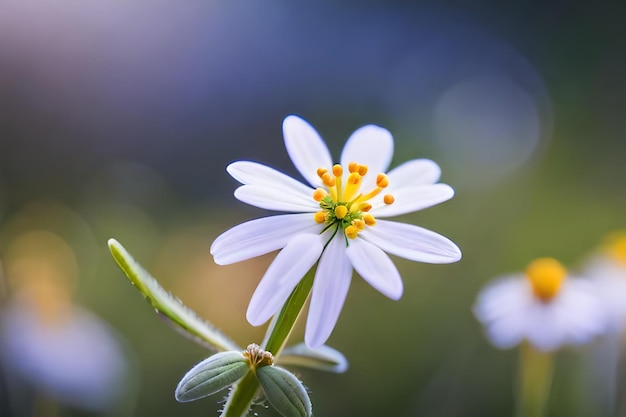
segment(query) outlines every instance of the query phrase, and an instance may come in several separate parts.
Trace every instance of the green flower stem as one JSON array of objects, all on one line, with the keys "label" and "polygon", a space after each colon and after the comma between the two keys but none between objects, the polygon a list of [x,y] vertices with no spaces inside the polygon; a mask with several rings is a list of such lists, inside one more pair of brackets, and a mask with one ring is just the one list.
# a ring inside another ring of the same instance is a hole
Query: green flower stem
[{"label": "green flower stem", "polygon": [[221,417],[238,417],[247,416],[252,402],[259,388],[259,384],[254,370],[250,369],[239,382],[234,385],[231,391],[228,399],[224,407]]},{"label": "green flower stem", "polygon": [[[296,287],[293,291],[278,315],[274,317],[267,331],[265,339],[262,345],[263,349],[272,353],[275,359],[280,354],[310,293],[313,283],[314,273],[312,269],[305,276]],[[221,417],[239,417],[247,415],[249,409],[259,388],[259,383],[254,371],[250,370],[246,374],[233,388],[226,403]]]},{"label": "green flower stem", "polygon": [[552,353],[548,352],[542,352],[536,349],[527,343],[523,343],[520,348],[520,361],[518,395],[518,417],[541,417],[545,415],[546,408],[551,388],[553,369]]},{"label": "green flower stem", "polygon": [[268,329],[266,337],[262,345],[263,349],[272,353],[275,358],[278,357],[288,338],[300,313],[302,310],[311,290],[314,276],[314,270],[310,270],[296,287],[293,291],[278,315],[272,322]]}]

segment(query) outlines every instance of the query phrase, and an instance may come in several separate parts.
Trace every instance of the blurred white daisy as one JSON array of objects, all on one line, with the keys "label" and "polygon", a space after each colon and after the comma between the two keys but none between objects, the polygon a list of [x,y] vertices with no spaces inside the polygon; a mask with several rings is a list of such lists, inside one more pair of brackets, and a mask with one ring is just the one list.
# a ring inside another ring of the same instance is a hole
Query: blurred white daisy
[{"label": "blurred white daisy", "polygon": [[393,156],[393,138],[386,129],[372,125],[363,126],[352,134],[344,146],[339,164],[335,164],[325,143],[315,129],[303,119],[294,115],[284,118],[283,129],[285,146],[292,161],[309,185],[304,184],[270,167],[250,161],[237,161],[226,167],[229,174],[242,184],[233,194],[241,201],[260,208],[291,213],[271,216],[246,222],[226,231],[213,242],[211,251],[217,264],[230,264],[282,249],[266,272],[252,297],[247,313],[247,320],[254,325],[261,325],[278,312],[302,277],[319,261],[314,280],[304,341],[311,347],[321,346],[331,334],[347,295],[353,269],[377,290],[392,299],[400,299],[403,289],[401,278],[395,266],[385,252],[411,260],[432,263],[448,263],[457,261],[462,257],[459,248],[447,238],[417,226],[379,219],[417,211],[446,201],[455,194],[449,185],[437,183],[441,171],[434,162],[424,159],[410,160],[385,174]]},{"label": "blurred white daisy", "polygon": [[585,275],[592,279],[597,286],[599,294],[608,313],[609,318],[610,330],[614,332],[622,332],[626,326],[626,231],[616,232],[607,237],[599,251],[589,258],[585,266],[584,271]]},{"label": "blurred white daisy", "polygon": [[566,270],[558,261],[551,258],[539,258],[529,264],[524,273],[510,275],[494,282],[481,291],[473,308],[475,316],[485,325],[487,335],[492,344],[499,348],[510,348],[525,340],[541,351],[549,351],[554,350],[566,344],[583,344],[605,331],[607,323],[605,310],[597,295],[595,287],[587,280],[569,277]]}]

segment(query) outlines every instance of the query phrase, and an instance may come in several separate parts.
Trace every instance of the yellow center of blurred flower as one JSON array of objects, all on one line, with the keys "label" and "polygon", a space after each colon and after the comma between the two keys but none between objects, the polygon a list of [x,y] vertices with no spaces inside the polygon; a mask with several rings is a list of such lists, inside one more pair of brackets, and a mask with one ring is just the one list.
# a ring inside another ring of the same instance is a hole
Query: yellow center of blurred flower
[{"label": "yellow center of blurred flower", "polygon": [[535,296],[546,302],[551,300],[557,295],[560,290],[567,273],[566,269],[556,260],[552,258],[539,258],[530,263],[525,270],[526,275],[530,282]]},{"label": "yellow center of blurred flower", "polygon": [[[331,172],[324,168],[318,168],[317,173],[326,188],[317,188],[313,194],[313,199],[320,204],[321,211],[315,213],[314,218],[317,223],[326,223],[328,229],[334,226],[343,230],[348,238],[353,239],[367,226],[373,226],[376,222],[374,217],[367,212],[373,207],[368,201],[380,193],[389,183],[388,177],[382,173],[377,175],[375,188],[366,193],[360,191],[363,180],[368,171],[368,167],[352,161],[348,166],[348,175],[344,177],[344,168],[338,164],[333,166]],[[395,200],[392,194],[386,194],[383,199],[385,204],[392,204]]]},{"label": "yellow center of blurred flower", "polygon": [[623,265],[626,265],[626,232],[622,232],[615,235],[610,238],[608,246],[608,251],[610,256],[617,262]]}]

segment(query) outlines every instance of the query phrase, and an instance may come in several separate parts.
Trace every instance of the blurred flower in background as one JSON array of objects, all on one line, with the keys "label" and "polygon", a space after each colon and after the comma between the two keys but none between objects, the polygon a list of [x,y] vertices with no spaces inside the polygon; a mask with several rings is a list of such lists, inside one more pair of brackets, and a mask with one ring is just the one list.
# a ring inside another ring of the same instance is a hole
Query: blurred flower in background
[{"label": "blurred flower in background", "polygon": [[607,323],[607,314],[594,286],[587,280],[571,277],[560,263],[552,258],[539,258],[530,263],[524,273],[501,278],[486,287],[478,296],[474,309],[475,315],[485,326],[490,341],[498,348],[509,348],[526,341],[541,351],[552,351],[568,344],[577,345],[587,343],[606,331]]},{"label": "blurred flower in background", "polygon": [[603,304],[608,311],[610,327],[611,332],[622,333],[626,324],[626,231],[615,231],[605,238],[604,242],[598,250],[594,251],[593,255],[588,257],[584,266],[584,272],[586,276],[593,278],[601,297]]},{"label": "blurred flower in background", "polygon": [[583,265],[583,273],[592,279],[596,285],[602,303],[607,313],[609,327],[608,333],[589,353],[589,379],[590,391],[593,395],[602,413],[609,415],[622,412],[625,399],[623,394],[624,368],[624,354],[626,350],[626,335],[624,331],[626,323],[626,231],[618,230],[610,233],[605,237],[601,245],[588,255]]},{"label": "blurred flower in background", "polygon": [[570,276],[562,264],[552,258],[537,258],[529,264],[524,272],[499,279],[482,290],[478,296],[473,313],[485,327],[490,343],[499,348],[509,348],[520,345],[519,381],[515,386],[518,391],[517,404],[519,416],[538,417],[545,415],[552,383],[553,366],[551,353],[568,345],[583,345],[604,334],[607,328],[607,313],[596,290],[589,281]]},{"label": "blurred flower in background", "polygon": [[123,408],[134,390],[132,372],[118,334],[91,312],[73,303],[72,297],[78,278],[78,269],[74,252],[64,240],[57,235],[44,230],[33,230],[20,235],[10,244],[5,253],[6,277],[11,296],[0,317],[0,361],[7,377],[5,382],[8,395],[8,409],[11,415],[57,415],[55,409],[68,407],[101,415],[113,415]]}]

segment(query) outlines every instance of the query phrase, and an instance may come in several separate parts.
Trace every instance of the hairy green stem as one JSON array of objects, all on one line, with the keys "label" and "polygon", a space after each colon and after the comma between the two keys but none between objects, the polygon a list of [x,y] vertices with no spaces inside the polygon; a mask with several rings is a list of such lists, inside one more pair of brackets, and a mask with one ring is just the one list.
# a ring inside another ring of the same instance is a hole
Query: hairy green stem
[{"label": "hairy green stem", "polygon": [[[275,358],[279,355],[285,345],[298,317],[302,310],[311,290],[314,276],[314,270],[310,270],[292,292],[279,314],[275,316],[267,330],[264,342],[261,347],[265,350],[271,352]],[[249,409],[259,388],[259,384],[254,371],[250,370],[233,388],[225,405],[221,417],[241,417],[247,415]]]}]

